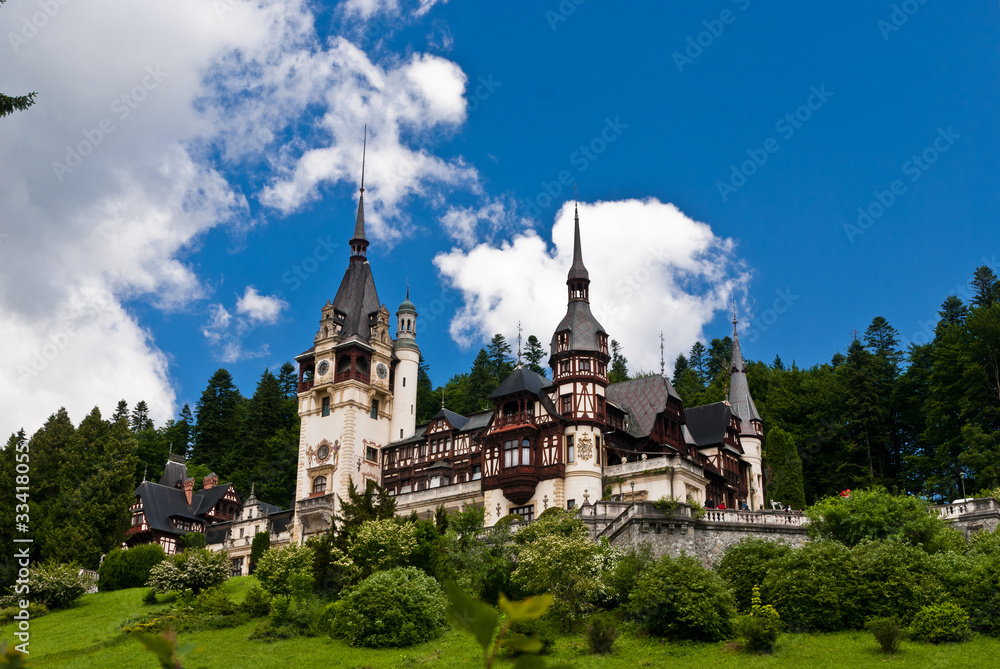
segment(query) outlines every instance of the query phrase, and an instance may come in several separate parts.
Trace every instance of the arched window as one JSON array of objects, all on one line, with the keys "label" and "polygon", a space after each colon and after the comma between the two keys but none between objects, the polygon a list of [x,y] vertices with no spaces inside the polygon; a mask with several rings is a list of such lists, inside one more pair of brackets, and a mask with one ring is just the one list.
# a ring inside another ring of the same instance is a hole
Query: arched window
[{"label": "arched window", "polygon": [[313,494],[321,494],[326,492],[327,480],[325,476],[317,476],[313,481],[312,490]]},{"label": "arched window", "polygon": [[522,440],[521,457],[521,464],[526,465],[531,464],[531,445],[529,440],[526,438]]}]

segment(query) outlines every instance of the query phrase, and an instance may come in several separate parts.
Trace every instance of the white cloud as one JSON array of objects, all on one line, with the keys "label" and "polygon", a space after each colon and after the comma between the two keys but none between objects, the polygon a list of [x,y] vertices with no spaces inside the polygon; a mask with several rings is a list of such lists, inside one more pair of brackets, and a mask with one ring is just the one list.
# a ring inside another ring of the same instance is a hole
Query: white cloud
[{"label": "white cloud", "polygon": [[515,227],[531,228],[534,222],[529,219],[520,219],[513,214],[513,206],[501,199],[487,199],[479,207],[450,207],[440,218],[441,225],[452,239],[463,248],[468,249],[482,242],[493,243],[497,234]]},{"label": "white cloud", "polygon": [[[652,199],[579,204],[584,261],[591,275],[591,309],[611,337],[621,342],[631,370],[660,370],[659,335],[664,332],[668,373],[677,354],[688,350],[695,340],[704,338],[703,328],[719,310],[725,310],[734,293],[744,291],[750,274],[736,256],[734,241],[717,237],[708,225],[690,219],[671,204]],[[573,203],[568,203],[559,210],[552,231],[552,247],[531,229],[498,246],[485,242],[467,250],[457,248],[434,259],[442,277],[462,292],[464,303],[449,326],[453,338],[464,347],[487,340],[496,331],[513,338],[519,320],[527,333],[537,335],[546,345],[566,309],[567,295],[565,283],[573,252]]]},{"label": "white cloud", "polygon": [[[122,301],[135,300],[169,310],[191,310],[211,294],[187,258],[208,230],[221,225],[238,228],[253,224],[246,199],[254,198],[287,213],[314,197],[319,184],[358,181],[362,124],[370,121],[368,166],[373,236],[394,239],[410,226],[399,208],[406,198],[427,197],[438,184],[478,189],[476,171],[459,159],[443,160],[407,143],[448,136],[465,120],[464,75],[458,66],[439,57],[417,54],[379,66],[345,39],[319,42],[307,0],[266,1],[250,0],[179,0],[169,3],[93,0],[87,3],[57,3],[58,11],[34,30],[25,30],[39,10],[36,3],[6,4],[0,11],[0,33],[14,54],[4,75],[4,92],[39,91],[35,107],[4,119],[0,143],[0,298],[0,401],[5,407],[0,432],[36,428],[61,405],[78,420],[95,405],[111,409],[118,399],[146,400],[157,423],[173,417],[175,406],[166,357]],[[245,350],[247,328],[278,316],[250,294],[245,313],[209,306],[205,336],[220,348],[224,361],[259,355],[267,346]],[[261,168],[273,174],[266,190],[245,195],[228,184],[223,169]],[[398,3],[382,0],[358,5],[390,11]],[[428,10],[433,2],[404,5],[411,16]],[[322,110],[317,129],[310,121],[315,109]]]},{"label": "white cloud", "polygon": [[238,299],[236,307],[238,313],[245,315],[254,323],[274,324],[283,309],[288,308],[288,303],[275,296],[263,296],[252,286],[248,286],[243,296]]}]

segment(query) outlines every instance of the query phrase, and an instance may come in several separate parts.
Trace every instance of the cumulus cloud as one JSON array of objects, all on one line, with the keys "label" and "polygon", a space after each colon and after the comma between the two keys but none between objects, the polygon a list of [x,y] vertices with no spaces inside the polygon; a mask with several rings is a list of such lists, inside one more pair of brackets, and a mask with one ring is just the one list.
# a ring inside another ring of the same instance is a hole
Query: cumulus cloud
[{"label": "cumulus cloud", "polygon": [[468,207],[451,207],[440,217],[440,224],[453,241],[463,248],[468,249],[481,242],[492,243],[497,235],[516,227],[523,229],[532,227],[534,221],[516,216],[510,202],[506,202],[500,198],[487,198],[481,205]]},{"label": "cumulus cloud", "polygon": [[[703,327],[739,293],[745,291],[750,273],[735,254],[735,242],[716,236],[707,224],[692,220],[671,204],[652,199],[579,204],[584,261],[591,275],[591,309],[611,337],[621,342],[632,371],[660,369],[659,336],[664,333],[668,373],[676,354],[687,351],[695,340],[704,338]],[[456,248],[434,259],[441,276],[462,293],[463,303],[450,324],[451,335],[460,345],[469,346],[487,340],[496,331],[514,337],[519,320],[527,333],[535,334],[546,343],[566,310],[567,296],[565,283],[573,252],[573,203],[567,203],[558,211],[549,241],[531,229],[499,244],[481,243],[471,248]]]},{"label": "cumulus cloud", "polygon": [[[447,137],[465,120],[464,75],[458,66],[439,57],[415,54],[380,65],[344,38],[318,39],[307,0],[278,2],[179,0],[169,3],[93,0],[87,3],[52,3],[55,11],[40,21],[37,3],[6,4],[0,12],[0,30],[14,53],[4,79],[5,91],[40,91],[35,107],[4,119],[0,143],[0,308],[0,402],[5,406],[0,432],[36,427],[61,405],[78,421],[95,405],[110,409],[118,399],[146,400],[157,423],[174,416],[174,398],[166,357],[123,301],[137,301],[164,310],[205,311],[202,301],[212,296],[188,258],[211,228],[254,225],[247,200],[256,199],[284,214],[315,197],[319,184],[358,181],[363,122],[371,122],[368,158],[373,236],[391,239],[405,234],[408,224],[399,207],[407,198],[428,196],[438,184],[477,188],[477,172],[459,159],[445,160],[410,146],[431,136]],[[250,289],[235,307],[207,306],[205,335],[227,361],[266,354],[266,346],[246,350],[246,333],[279,317],[280,305]],[[371,0],[358,7],[421,14],[434,4]],[[245,193],[227,183],[226,170],[251,171],[262,190]]]},{"label": "cumulus cloud", "polygon": [[248,286],[243,296],[238,299],[236,307],[238,313],[245,315],[249,318],[251,322],[271,324],[275,323],[282,310],[288,307],[288,303],[275,296],[268,296],[262,295],[252,286]]}]

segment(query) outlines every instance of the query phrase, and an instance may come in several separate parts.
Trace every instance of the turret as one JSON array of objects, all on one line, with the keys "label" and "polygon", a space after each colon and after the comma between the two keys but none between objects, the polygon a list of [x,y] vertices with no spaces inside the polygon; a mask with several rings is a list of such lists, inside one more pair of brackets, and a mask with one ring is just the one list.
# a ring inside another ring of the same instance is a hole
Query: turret
[{"label": "turret", "polygon": [[759,508],[765,501],[763,485],[762,458],[763,423],[751,396],[746,373],[747,369],[742,354],[738,337],[738,323],[734,307],[733,322],[734,328],[728,402],[733,413],[740,419],[740,440],[745,452],[745,458],[751,467],[749,484],[752,508]]},{"label": "turret", "polygon": [[398,361],[395,368],[393,392],[394,402],[390,432],[390,441],[408,438],[414,434],[416,421],[415,412],[420,356],[419,348],[415,340],[417,312],[415,306],[409,299],[409,288],[407,288],[406,298],[399,306],[397,313],[397,331],[393,352]]}]

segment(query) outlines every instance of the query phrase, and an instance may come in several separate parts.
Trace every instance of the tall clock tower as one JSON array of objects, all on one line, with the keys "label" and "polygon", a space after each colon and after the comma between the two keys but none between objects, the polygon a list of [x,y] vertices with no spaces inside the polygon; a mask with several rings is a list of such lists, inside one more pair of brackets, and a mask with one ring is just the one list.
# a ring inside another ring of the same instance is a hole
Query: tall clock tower
[{"label": "tall clock tower", "polygon": [[299,413],[301,424],[296,484],[293,538],[300,541],[310,535],[326,531],[342,503],[352,482],[362,492],[369,481],[380,482],[381,449],[401,433],[409,437],[415,432],[415,413],[408,404],[415,402],[419,353],[415,339],[416,310],[408,299],[399,307],[397,341],[390,336],[390,312],[379,300],[367,254],[369,243],[366,237],[362,185],[354,233],[350,241],[350,261],[334,300],[323,305],[313,347],[296,357],[299,367]]}]

